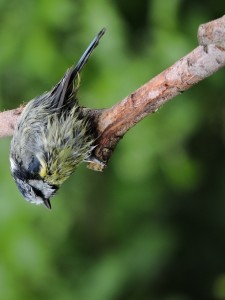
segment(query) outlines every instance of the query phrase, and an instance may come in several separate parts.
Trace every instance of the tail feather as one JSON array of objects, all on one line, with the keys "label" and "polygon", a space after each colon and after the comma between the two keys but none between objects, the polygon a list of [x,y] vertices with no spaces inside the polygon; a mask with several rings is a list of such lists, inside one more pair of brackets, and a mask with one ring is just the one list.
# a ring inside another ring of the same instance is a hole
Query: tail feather
[{"label": "tail feather", "polygon": [[91,55],[93,51],[97,46],[99,42],[99,41],[106,31],[104,27],[93,40],[86,50],[85,51],[78,62],[75,67],[71,67],[66,73],[62,79],[56,86],[52,91],[52,95],[54,95],[54,101],[57,107],[57,108],[61,108],[66,100],[70,96],[73,91],[73,84],[75,80],[78,76],[83,67],[86,63]]},{"label": "tail feather", "polygon": [[107,29],[103,28],[94,39],[86,50],[83,54],[75,67],[72,71],[70,78],[70,80],[69,85],[75,78],[76,80],[77,75],[82,69],[84,65],[85,65],[93,51],[97,46],[99,42],[99,41],[104,34],[106,30]]}]

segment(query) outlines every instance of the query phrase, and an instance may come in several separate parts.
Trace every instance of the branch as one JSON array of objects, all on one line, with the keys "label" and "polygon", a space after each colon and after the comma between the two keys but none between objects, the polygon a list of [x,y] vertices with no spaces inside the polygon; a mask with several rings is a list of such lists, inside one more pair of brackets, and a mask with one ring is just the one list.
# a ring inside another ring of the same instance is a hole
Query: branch
[{"label": "branch", "polygon": [[[88,115],[92,120],[94,128],[98,137],[94,154],[97,159],[103,163],[89,163],[88,167],[94,170],[103,170],[112,154],[117,144],[126,132],[138,122],[148,115],[155,112],[160,107],[169,100],[188,89],[210,75],[217,71],[225,65],[225,15],[223,17],[200,26],[198,30],[198,36],[199,46],[187,55],[179,60],[173,65],[155,77],[128,96],[123,100],[112,107],[108,109],[100,110],[84,109],[84,113]],[[0,113],[0,137],[5,136],[12,135],[16,123],[23,108],[21,107],[17,109]]]},{"label": "branch", "polygon": [[13,135],[14,129],[16,125],[17,121],[23,110],[23,108],[26,106],[20,106],[20,107],[15,109],[2,112],[0,112],[0,137],[10,136]]}]

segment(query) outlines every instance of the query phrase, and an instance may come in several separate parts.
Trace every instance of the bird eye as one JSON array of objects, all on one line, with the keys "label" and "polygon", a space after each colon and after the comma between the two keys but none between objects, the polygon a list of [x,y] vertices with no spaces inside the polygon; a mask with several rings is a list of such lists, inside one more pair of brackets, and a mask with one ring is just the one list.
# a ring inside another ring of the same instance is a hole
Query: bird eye
[{"label": "bird eye", "polygon": [[41,191],[38,189],[32,186],[32,188],[36,196],[41,197],[39,198],[44,199],[45,198],[42,192],[43,191]]}]

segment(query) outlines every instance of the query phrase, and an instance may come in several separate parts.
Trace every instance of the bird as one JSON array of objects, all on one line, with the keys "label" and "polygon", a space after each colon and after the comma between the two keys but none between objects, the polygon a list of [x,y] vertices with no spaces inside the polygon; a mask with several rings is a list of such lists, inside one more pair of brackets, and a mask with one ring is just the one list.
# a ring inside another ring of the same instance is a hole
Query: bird
[{"label": "bird", "polygon": [[79,60],[77,64],[68,69],[60,81],[49,91],[44,93],[28,102],[23,111],[16,126],[10,147],[10,167],[12,176],[20,192],[27,201],[38,205],[42,204],[51,210],[51,205],[50,198],[55,195],[62,184],[75,170],[80,163],[93,160],[92,152],[95,147],[94,142],[96,138],[93,132],[90,119],[83,112],[78,102],[77,95],[80,79],[80,72],[97,46],[106,29],[104,27],[92,41]]}]

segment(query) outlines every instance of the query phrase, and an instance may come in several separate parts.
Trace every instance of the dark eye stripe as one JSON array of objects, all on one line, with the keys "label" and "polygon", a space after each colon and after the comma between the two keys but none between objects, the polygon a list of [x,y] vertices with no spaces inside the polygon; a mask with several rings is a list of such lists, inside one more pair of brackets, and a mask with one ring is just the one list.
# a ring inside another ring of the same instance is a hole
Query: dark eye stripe
[{"label": "dark eye stripe", "polygon": [[41,199],[45,199],[45,197],[41,190],[38,189],[32,186],[32,188],[36,196],[40,197]]}]

